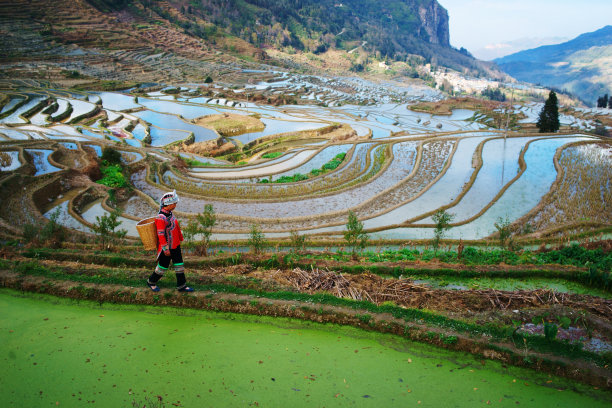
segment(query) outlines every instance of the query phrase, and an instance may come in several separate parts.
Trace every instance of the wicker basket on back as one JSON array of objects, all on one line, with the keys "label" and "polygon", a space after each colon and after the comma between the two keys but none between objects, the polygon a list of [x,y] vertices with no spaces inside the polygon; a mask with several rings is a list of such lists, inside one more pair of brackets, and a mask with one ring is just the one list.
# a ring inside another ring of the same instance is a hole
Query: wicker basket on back
[{"label": "wicker basket on back", "polygon": [[151,217],[142,220],[137,223],[136,227],[144,246],[145,250],[156,250],[158,245],[158,241],[156,228],[155,223],[155,217]]}]

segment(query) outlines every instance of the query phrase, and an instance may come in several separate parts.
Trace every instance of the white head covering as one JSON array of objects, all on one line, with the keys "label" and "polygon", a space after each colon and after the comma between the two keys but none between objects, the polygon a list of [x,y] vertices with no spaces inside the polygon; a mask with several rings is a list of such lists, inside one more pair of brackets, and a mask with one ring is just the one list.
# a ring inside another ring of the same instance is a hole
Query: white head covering
[{"label": "white head covering", "polygon": [[175,190],[171,191],[173,192],[168,192],[164,194],[160,200],[161,207],[170,205],[179,202],[179,197]]}]

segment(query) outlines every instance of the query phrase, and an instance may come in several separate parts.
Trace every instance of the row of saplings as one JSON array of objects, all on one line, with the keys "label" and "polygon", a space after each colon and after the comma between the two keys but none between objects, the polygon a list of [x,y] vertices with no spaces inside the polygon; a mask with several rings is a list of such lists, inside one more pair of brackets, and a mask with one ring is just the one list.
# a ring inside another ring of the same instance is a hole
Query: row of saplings
[{"label": "row of saplings", "polygon": [[[370,241],[362,223],[353,212],[348,212],[348,220],[345,226],[344,238],[348,252],[341,248],[334,254],[327,251],[317,255],[310,252],[303,252],[309,245],[306,236],[291,230],[288,244],[292,261],[320,256],[327,259],[343,262],[350,259],[359,260],[358,253],[361,249],[361,260],[372,263],[420,260],[429,261],[435,258],[446,263],[460,263],[472,265],[498,264],[502,262],[509,265],[526,264],[538,265],[547,264],[562,264],[588,268],[583,280],[585,284],[607,290],[612,288],[612,251],[606,251],[601,247],[590,251],[578,245],[561,248],[557,250],[519,251],[513,236],[509,220],[498,219],[495,224],[500,250],[479,250],[469,247],[464,249],[461,241],[455,251],[439,251],[442,238],[451,227],[453,215],[443,210],[439,210],[432,217],[435,224],[430,251],[427,247],[421,253],[417,249],[401,248],[390,251],[362,252]],[[119,228],[121,223],[118,209],[98,217],[91,228],[94,233],[93,237],[82,234],[67,234],[66,229],[58,223],[59,210],[51,214],[49,222],[41,226],[37,224],[26,224],[23,228],[23,238],[33,246],[62,247],[69,237],[78,237],[84,242],[96,241],[102,249],[112,251],[123,246],[128,231]],[[196,255],[207,256],[210,248],[212,232],[217,220],[213,206],[208,204],[201,213],[190,219],[182,229],[185,240],[185,248]],[[271,246],[258,224],[252,224],[247,243],[253,254],[261,254]],[[600,241],[604,244],[608,241]]]}]

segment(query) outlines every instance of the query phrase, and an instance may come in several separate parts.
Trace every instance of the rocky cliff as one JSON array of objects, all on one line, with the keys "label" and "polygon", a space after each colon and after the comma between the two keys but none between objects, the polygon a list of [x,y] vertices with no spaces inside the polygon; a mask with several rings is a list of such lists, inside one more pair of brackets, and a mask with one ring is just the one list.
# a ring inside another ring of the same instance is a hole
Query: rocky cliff
[{"label": "rocky cliff", "polygon": [[429,39],[429,42],[443,46],[450,47],[449,38],[449,19],[447,10],[442,7],[437,1],[433,0],[429,5],[423,5],[419,6],[418,13],[421,23],[419,30],[419,32],[422,38],[424,32]]}]

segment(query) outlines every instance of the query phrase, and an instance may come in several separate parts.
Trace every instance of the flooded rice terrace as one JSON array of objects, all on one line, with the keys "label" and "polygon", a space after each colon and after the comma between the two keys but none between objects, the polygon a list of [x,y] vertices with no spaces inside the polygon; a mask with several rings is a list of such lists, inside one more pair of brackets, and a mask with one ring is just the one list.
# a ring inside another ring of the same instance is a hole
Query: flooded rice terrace
[{"label": "flooded rice terrace", "polygon": [[[576,129],[570,134],[550,135],[493,129],[479,118],[482,113],[467,109],[456,109],[446,116],[413,111],[409,107],[416,102],[441,100],[443,95],[429,87],[389,82],[376,83],[358,78],[328,78],[277,73],[275,79],[245,85],[215,84],[135,89],[123,92],[91,92],[69,91],[17,82],[4,82],[7,97],[0,114],[1,175],[30,175],[42,181],[32,184],[35,190],[49,178],[61,178],[73,170],[90,171],[88,166],[108,145],[119,151],[132,191],[115,204],[108,196],[61,201],[55,192],[36,205],[45,217],[59,211],[58,221],[68,227],[87,232],[98,216],[106,214],[115,206],[123,211],[120,220],[130,236],[135,235],[135,221],[155,214],[157,200],[167,190],[176,189],[182,198],[177,211],[182,218],[199,214],[206,204],[212,204],[217,218],[213,239],[247,238],[250,227],[257,223],[268,237],[287,237],[292,229],[308,235],[341,238],[350,210],[356,214],[374,239],[411,239],[432,238],[432,213],[442,208],[455,216],[448,238],[481,239],[495,232],[494,223],[500,218],[512,221],[531,214],[554,186],[559,170],[564,170],[557,162],[564,149],[580,143],[604,155],[610,148],[598,143],[600,139],[582,132],[592,126],[584,110],[562,116],[562,122]],[[196,124],[197,119],[212,115],[228,122],[237,118],[249,118],[261,124],[260,130],[230,131]],[[520,124],[532,124],[537,120],[540,104],[514,105],[514,113],[523,115]],[[294,98],[293,104],[270,105],[265,102],[278,97]],[[611,186],[606,183],[600,199],[607,200]],[[47,202],[57,202],[57,208],[46,208]],[[605,159],[593,166],[607,166]]]}]

